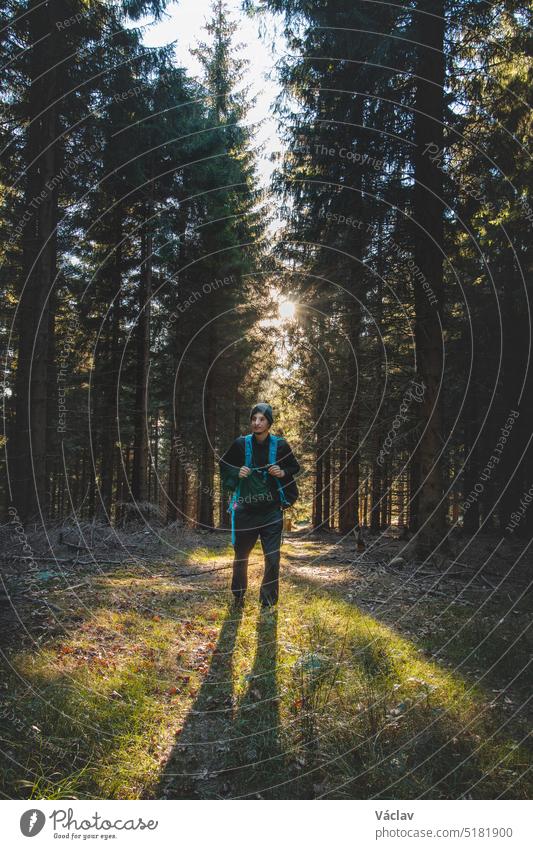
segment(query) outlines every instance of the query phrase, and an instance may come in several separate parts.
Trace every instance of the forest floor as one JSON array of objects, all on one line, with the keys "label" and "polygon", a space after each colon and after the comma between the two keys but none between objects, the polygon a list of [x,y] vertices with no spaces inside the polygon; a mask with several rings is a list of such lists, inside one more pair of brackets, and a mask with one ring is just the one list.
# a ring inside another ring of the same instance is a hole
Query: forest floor
[{"label": "forest floor", "polygon": [[0,726],[4,763],[1,793],[7,798],[45,799],[230,798],[532,798],[531,741],[530,633],[531,617],[530,568],[518,557],[519,544],[485,537],[474,544],[457,539],[454,559],[419,563],[393,537],[376,537],[362,554],[355,553],[354,541],[302,531],[287,534],[283,545],[280,602],[275,612],[261,612],[257,599],[263,560],[258,546],[251,555],[249,592],[243,613],[233,610],[228,589],[231,552],[226,534],[197,536],[173,558],[148,563],[70,564],[68,581],[52,571],[39,592],[39,605],[23,594],[3,618],[4,672],[0,693]]}]

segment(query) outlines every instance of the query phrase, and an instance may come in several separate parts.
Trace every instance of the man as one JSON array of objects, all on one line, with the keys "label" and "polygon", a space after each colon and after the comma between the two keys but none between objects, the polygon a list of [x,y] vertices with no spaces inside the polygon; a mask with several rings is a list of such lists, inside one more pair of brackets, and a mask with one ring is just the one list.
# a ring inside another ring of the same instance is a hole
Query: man
[{"label": "man", "polygon": [[243,606],[247,584],[248,556],[260,536],[265,562],[264,574],[260,592],[261,605],[266,608],[274,606],[278,601],[280,551],[283,517],[277,479],[281,479],[284,487],[290,483],[300,468],[287,441],[278,436],[276,464],[268,465],[270,438],[269,430],[273,422],[273,409],[268,403],[258,403],[252,408],[250,416],[252,439],[252,468],[245,465],[245,437],[239,436],[219,461],[223,486],[234,491],[240,481],[239,496],[235,505],[234,522],[235,532],[233,574],[231,587],[236,605]]}]

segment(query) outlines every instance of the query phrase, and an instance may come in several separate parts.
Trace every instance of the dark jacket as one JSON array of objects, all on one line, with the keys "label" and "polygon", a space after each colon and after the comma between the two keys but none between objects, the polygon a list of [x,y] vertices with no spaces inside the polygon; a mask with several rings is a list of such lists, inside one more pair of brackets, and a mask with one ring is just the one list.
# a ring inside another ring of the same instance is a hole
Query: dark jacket
[{"label": "dark jacket", "polygon": [[[239,470],[245,463],[245,436],[238,436],[220,459],[219,464],[223,487],[232,491],[236,489],[239,479]],[[290,445],[283,437],[279,437],[277,449],[276,463],[285,473],[285,477],[279,479],[283,484],[287,484],[300,471],[300,466],[294,456]],[[268,461],[270,434],[261,444],[254,435],[252,441],[252,464],[254,468],[264,469],[268,468]],[[275,478],[268,474],[267,483],[272,495],[272,500],[270,504],[280,505],[279,490]]]}]

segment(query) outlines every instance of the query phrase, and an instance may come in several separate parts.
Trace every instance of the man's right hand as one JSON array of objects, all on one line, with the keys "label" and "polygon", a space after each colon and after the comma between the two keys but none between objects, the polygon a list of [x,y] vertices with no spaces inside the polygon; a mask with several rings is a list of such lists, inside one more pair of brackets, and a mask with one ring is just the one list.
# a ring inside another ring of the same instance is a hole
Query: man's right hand
[{"label": "man's right hand", "polygon": [[239,478],[243,478],[248,476],[251,472],[251,471],[250,467],[242,466],[239,471]]}]

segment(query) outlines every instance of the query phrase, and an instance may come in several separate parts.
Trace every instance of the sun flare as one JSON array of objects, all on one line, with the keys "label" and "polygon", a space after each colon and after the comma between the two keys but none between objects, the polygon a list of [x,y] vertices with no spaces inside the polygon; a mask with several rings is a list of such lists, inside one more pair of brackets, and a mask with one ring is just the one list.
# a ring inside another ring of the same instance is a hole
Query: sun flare
[{"label": "sun flare", "polygon": [[295,303],[289,300],[282,300],[279,305],[279,316],[281,320],[289,320],[295,317]]}]

